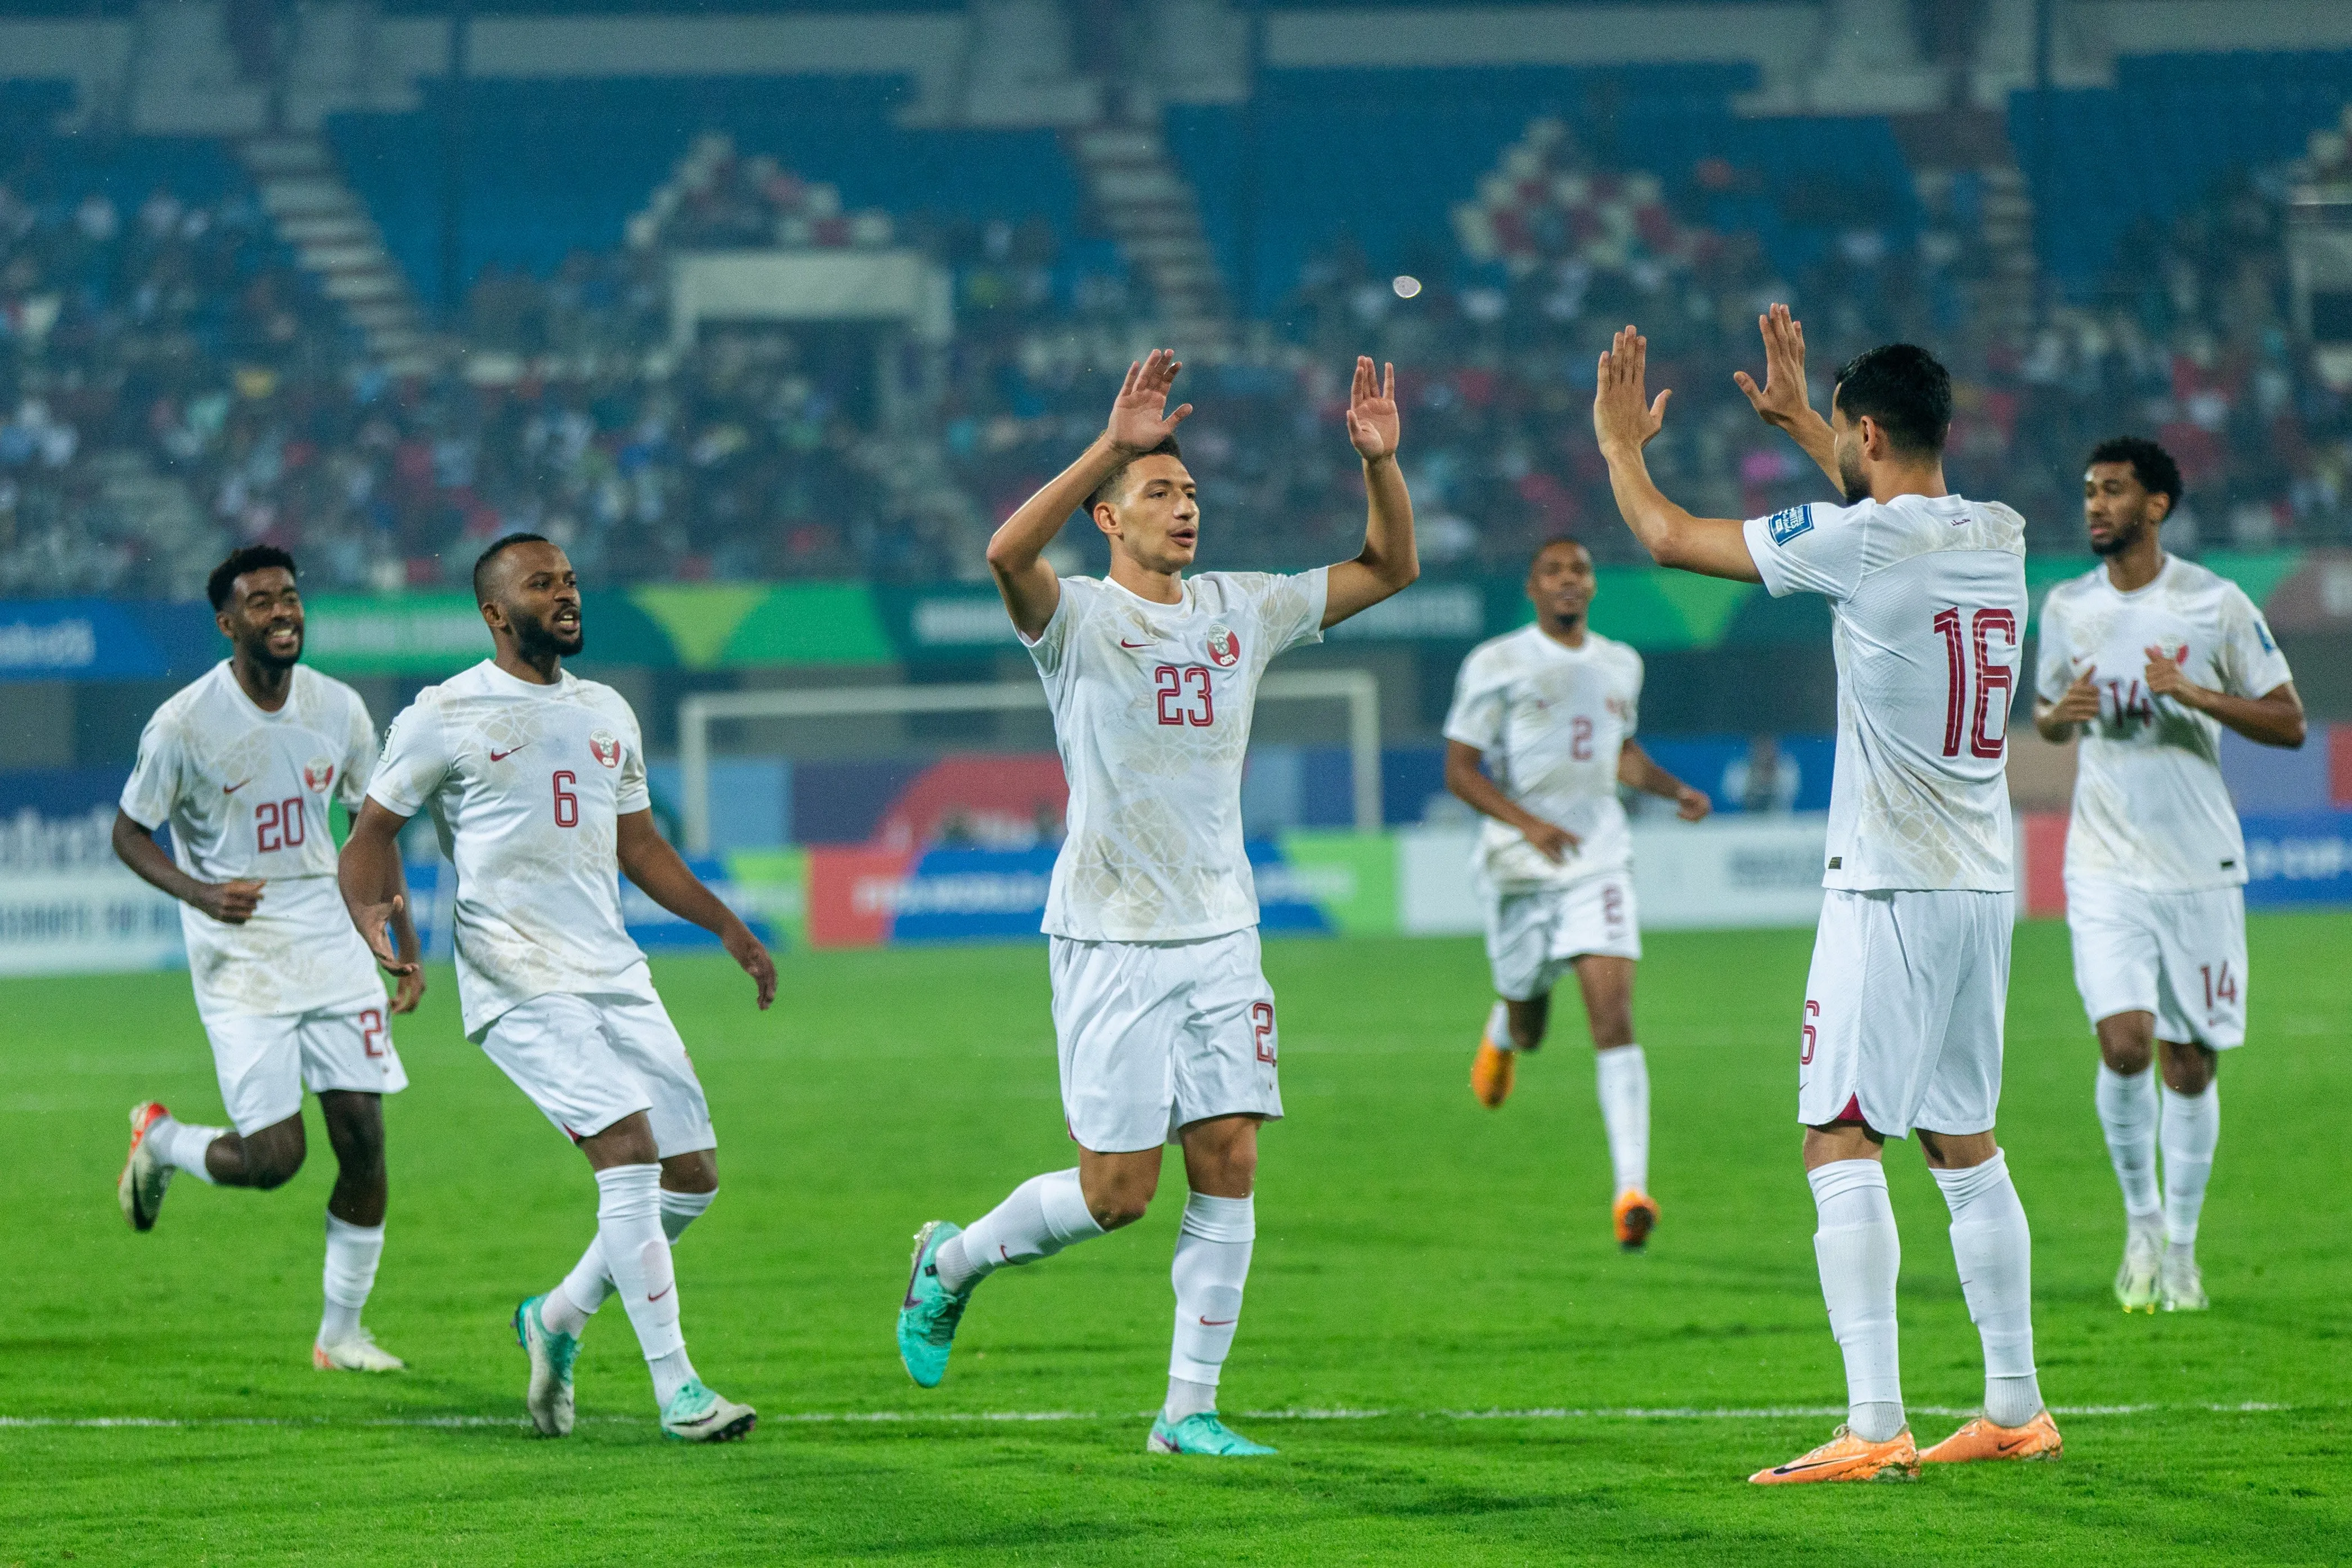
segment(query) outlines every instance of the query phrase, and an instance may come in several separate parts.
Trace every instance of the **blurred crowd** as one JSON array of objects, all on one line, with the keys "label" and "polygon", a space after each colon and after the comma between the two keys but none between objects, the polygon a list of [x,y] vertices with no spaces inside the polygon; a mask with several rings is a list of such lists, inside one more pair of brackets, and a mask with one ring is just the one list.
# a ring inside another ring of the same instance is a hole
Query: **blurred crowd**
[{"label": "blurred crowd", "polygon": [[[845,212],[836,192],[713,140],[699,142],[611,253],[574,255],[548,277],[484,270],[454,327],[465,350],[440,375],[396,378],[371,363],[242,194],[198,204],[161,188],[127,212],[103,195],[0,178],[0,593],[176,592],[153,569],[154,482],[177,484],[194,505],[187,527],[296,549],[317,585],[386,590],[458,584],[481,541],[520,527],[563,540],[591,580],[867,577],[916,581],[974,574],[986,531],[1096,432],[1148,308],[1107,246],[1045,224]],[[1652,465],[1670,491],[1701,510],[1748,517],[1823,494],[1820,476],[1752,415],[1730,372],[1760,370],[1755,314],[1785,298],[1805,318],[1818,404],[1843,356],[1898,336],[1933,345],[1955,371],[1954,486],[2017,505],[2041,549],[2078,549],[2080,455],[2104,434],[2154,433],[2176,452],[2191,486],[2180,534],[2213,546],[2343,539],[2352,533],[2352,407],[2319,376],[2292,325],[2284,228],[2290,170],[2238,176],[2185,212],[2126,235],[2097,289],[2038,313],[1990,308],[1994,269],[1963,183],[1882,225],[1851,215],[1771,248],[1723,215],[1744,176],[1718,161],[1675,172],[1605,168],[1557,123],[1538,120],[1402,277],[1378,270],[1343,239],[1309,262],[1275,319],[1192,361],[1182,391],[1200,408],[1181,436],[1202,491],[1213,565],[1295,567],[1348,554],[1361,535],[1361,482],[1339,420],[1354,353],[1397,362],[1425,562],[1437,570],[1515,570],[1540,537],[1580,530],[1604,559],[1631,559],[1588,429],[1591,366],[1613,327],[1633,319],[1652,337],[1652,383],[1677,394]],[[675,250],[764,245],[920,247],[953,280],[956,333],[937,351],[879,346],[866,329],[730,327],[674,347],[663,280]],[[1067,559],[1099,565],[1099,546],[1073,529]]]}]

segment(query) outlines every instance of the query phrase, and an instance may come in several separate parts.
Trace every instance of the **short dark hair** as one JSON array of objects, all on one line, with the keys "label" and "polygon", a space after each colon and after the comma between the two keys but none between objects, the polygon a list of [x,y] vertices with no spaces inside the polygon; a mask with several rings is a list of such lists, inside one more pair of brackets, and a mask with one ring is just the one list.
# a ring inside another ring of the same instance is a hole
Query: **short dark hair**
[{"label": "short dark hair", "polygon": [[1570,546],[1584,551],[1589,558],[1591,554],[1590,547],[1580,538],[1571,533],[1559,532],[1546,538],[1538,543],[1529,557],[1529,571],[1546,550],[1558,546]]},{"label": "short dark hair", "polygon": [[502,536],[492,542],[478,558],[472,570],[471,580],[478,604],[488,601],[485,587],[488,570],[499,557],[509,549],[524,544],[551,542],[544,536],[536,533],[518,531]]},{"label": "short dark hair", "polygon": [[2183,491],[2183,479],[2177,462],[2166,449],[2155,441],[2137,436],[2115,436],[2100,442],[2086,459],[2086,466],[2122,462],[2131,466],[2137,481],[2150,494],[2163,494],[2170,504],[2177,505]]},{"label": "short dark hair", "polygon": [[1834,402],[1853,421],[1866,415],[1878,422],[1896,451],[1921,457],[1941,454],[1952,417],[1951,381],[1948,370],[1927,350],[1905,342],[1874,347],[1853,358],[1836,374]]},{"label": "short dark hair", "polygon": [[1089,516],[1096,506],[1118,494],[1122,487],[1126,475],[1134,463],[1145,457],[1156,455],[1169,455],[1181,461],[1181,451],[1177,439],[1171,434],[1152,447],[1126,458],[1103,480],[1087,498],[1086,508]]},{"label": "short dark hair", "polygon": [[231,552],[209,575],[206,587],[209,601],[216,613],[225,609],[234,591],[236,580],[247,572],[280,567],[292,575],[299,575],[295,560],[287,551],[273,545],[257,544],[242,547]]}]

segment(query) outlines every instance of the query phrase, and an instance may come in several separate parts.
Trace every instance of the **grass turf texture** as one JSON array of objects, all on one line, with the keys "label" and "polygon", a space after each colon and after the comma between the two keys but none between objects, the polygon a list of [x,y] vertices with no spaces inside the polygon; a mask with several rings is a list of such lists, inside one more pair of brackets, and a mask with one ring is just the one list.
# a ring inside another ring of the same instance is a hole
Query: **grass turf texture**
[{"label": "grass turf texture", "polygon": [[[889,1339],[909,1234],[927,1217],[970,1220],[1027,1175],[1066,1164],[1039,948],[792,955],[767,1018],[724,960],[666,961],[656,976],[713,1094],[723,1195],[677,1252],[689,1343],[708,1380],[764,1415],[750,1442],[710,1451],[662,1443],[631,1332],[616,1304],[593,1322],[580,1367],[582,1427],[562,1444],[524,1436],[512,1304],[556,1281],[591,1234],[594,1191],[583,1162],[460,1034],[449,974],[397,1034],[415,1086],[388,1103],[394,1191],[389,1247],[368,1322],[415,1370],[385,1379],[310,1370],[330,1155],[311,1108],[311,1163],[271,1195],[175,1184],[155,1232],[133,1236],[114,1208],[125,1106],[150,1093],[205,1120],[219,1106],[184,978],[171,975],[1,983],[0,1095],[19,1154],[0,1171],[10,1259],[0,1320],[0,1417],[173,1419],[181,1427],[0,1427],[0,1563],[771,1561],[2336,1561],[2352,1534],[2342,1244],[2352,1203],[2337,1112],[2351,1098],[2352,917],[2278,915],[2254,921],[2253,1045],[2225,1064],[2226,1133],[2199,1249],[2217,1307],[2210,1314],[2126,1318],[2111,1300],[2120,1207],[2090,1102],[2094,1058],[2056,924],[2019,931],[2002,1135],[2036,1232],[2038,1359],[2053,1405],[2152,1407],[2066,1417],[2060,1463],[1934,1472],[1917,1486],[1750,1489],[1742,1478],[1827,1436],[1843,1393],[1839,1360],[1822,1317],[1791,1111],[1806,933],[1652,936],[1637,1006],[1654,1083],[1654,1186],[1664,1221],[1646,1257],[1610,1244],[1606,1156],[1571,986],[1552,1042],[1498,1114],[1476,1107],[1464,1080],[1488,991],[1475,942],[1272,942],[1290,1119],[1265,1136],[1255,1272],[1224,1392],[1227,1411],[1386,1412],[1344,1419],[1233,1416],[1283,1455],[1246,1464],[1147,1458],[1144,1415],[1163,1391],[1179,1165],[1141,1225],[983,1288],[943,1389],[925,1395],[904,1378]],[[1901,1282],[1906,1388],[1923,1445],[1958,1423],[1916,1407],[1973,1405],[1981,1375],[1933,1185],[1908,1145],[1888,1158],[1906,1249]],[[1446,1416],[1545,1407],[1766,1412],[1680,1417]],[[937,1420],[922,1413],[1067,1412],[1059,1421]]]}]

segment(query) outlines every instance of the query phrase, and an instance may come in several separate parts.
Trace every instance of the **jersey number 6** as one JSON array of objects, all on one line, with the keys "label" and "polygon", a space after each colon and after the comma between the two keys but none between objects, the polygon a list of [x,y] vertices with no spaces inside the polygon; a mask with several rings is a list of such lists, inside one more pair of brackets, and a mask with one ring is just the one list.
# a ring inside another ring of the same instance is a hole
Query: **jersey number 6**
[{"label": "jersey number 6", "polygon": [[570,770],[556,770],[551,777],[554,819],[556,825],[562,828],[577,828],[579,821],[578,800],[572,788],[576,785],[576,774]]},{"label": "jersey number 6", "polygon": [[[1969,754],[1979,758],[1999,759],[2004,752],[2008,712],[2014,684],[2014,670],[2009,665],[1991,662],[1989,640],[1998,632],[2012,655],[2019,646],[2015,614],[2004,608],[1983,608],[1974,612],[1968,641],[1964,642],[1960,610],[1955,607],[1937,612],[1932,623],[1946,642],[1949,678],[1942,756],[1951,758],[1960,756],[1964,725],[1969,732]],[[1969,662],[1968,642],[1972,641],[1975,688],[1972,723],[1969,712]],[[2001,721],[1997,734],[1990,727],[1996,712]]]}]

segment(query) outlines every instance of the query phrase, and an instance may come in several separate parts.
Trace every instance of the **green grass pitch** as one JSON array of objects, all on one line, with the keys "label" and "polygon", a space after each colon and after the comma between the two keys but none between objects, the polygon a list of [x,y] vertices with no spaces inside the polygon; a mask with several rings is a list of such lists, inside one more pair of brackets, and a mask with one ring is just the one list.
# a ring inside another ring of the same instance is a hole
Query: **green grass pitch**
[{"label": "green grass pitch", "polygon": [[[2300,915],[2254,921],[2253,1044],[2225,1064],[2226,1130],[2200,1249],[2216,1310],[2203,1316],[2124,1317],[2108,1293],[2123,1228],[2091,1102],[2094,1053],[2072,989],[2063,926],[2020,929],[2002,1132],[2036,1234],[2038,1359],[2069,1445],[2061,1462],[1932,1474],[1917,1485],[1755,1490],[1742,1478],[1827,1436],[1843,1384],[1818,1291],[1793,1118],[1795,1030],[1809,934],[1653,935],[1637,1012],[1654,1076],[1654,1186],[1664,1220],[1647,1256],[1620,1256],[1608,1239],[1606,1158],[1576,1009],[1499,1114],[1474,1104],[1464,1078],[1487,989],[1475,942],[1271,942],[1290,1117],[1265,1138],[1255,1270],[1223,1396],[1237,1427],[1282,1448],[1265,1462],[1174,1461],[1144,1455],[1145,1415],[1163,1389],[1179,1167],[1136,1228],[989,1283],[970,1313],[946,1386],[926,1395],[904,1377],[889,1335],[911,1230],[928,1217],[969,1220],[1025,1176],[1071,1161],[1059,1120],[1039,947],[790,956],[772,1015],[723,960],[666,961],[656,974],[711,1091],[721,1137],[722,1197],[678,1252],[689,1343],[710,1382],[763,1412],[751,1441],[708,1451],[662,1442],[627,1322],[609,1307],[588,1332],[575,1437],[535,1442],[520,1427],[521,1359],[505,1325],[517,1298],[555,1281],[591,1234],[593,1190],[583,1164],[460,1034],[449,974],[398,1034],[415,1087],[390,1103],[394,1209],[370,1324],[414,1369],[388,1379],[312,1372],[321,1208],[332,1166],[314,1118],[311,1165],[275,1195],[176,1185],[154,1233],[131,1235],[112,1198],[127,1105],[148,1093],[206,1119],[219,1103],[184,977],[0,983],[0,1095],[15,1154],[0,1170],[7,1266],[0,1271],[0,1563],[103,1563],[1171,1562],[2318,1563],[2352,1555],[2352,1322],[2345,1309],[2352,1198],[2342,1119],[2352,1100],[2352,916]],[[1907,1393],[1924,1441],[1980,1395],[1979,1367],[1933,1186],[1909,1145],[1888,1154],[1905,1241],[1902,1315]]]}]

